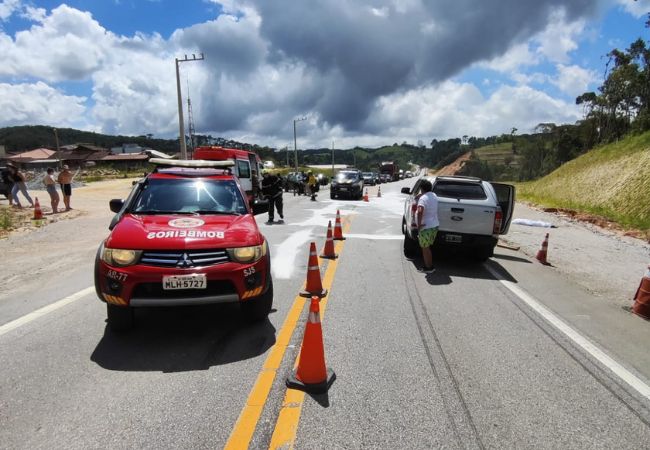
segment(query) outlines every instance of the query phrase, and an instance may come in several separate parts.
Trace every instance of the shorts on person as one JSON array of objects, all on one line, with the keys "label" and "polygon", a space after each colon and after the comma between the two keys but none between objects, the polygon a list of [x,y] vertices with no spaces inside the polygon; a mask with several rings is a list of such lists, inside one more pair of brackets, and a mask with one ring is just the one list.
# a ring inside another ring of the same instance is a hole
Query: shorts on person
[{"label": "shorts on person", "polygon": [[64,195],[67,196],[71,196],[72,189],[71,188],[71,184],[61,184],[61,189]]},{"label": "shorts on person", "polygon": [[435,240],[438,230],[438,226],[433,228],[428,228],[420,230],[418,234],[418,239],[420,247],[424,248],[432,246]]}]

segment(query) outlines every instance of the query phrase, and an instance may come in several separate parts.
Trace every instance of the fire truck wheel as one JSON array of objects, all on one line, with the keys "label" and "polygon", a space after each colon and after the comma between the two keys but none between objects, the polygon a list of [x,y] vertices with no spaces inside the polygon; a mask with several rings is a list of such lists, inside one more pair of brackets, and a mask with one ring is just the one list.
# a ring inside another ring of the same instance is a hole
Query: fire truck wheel
[{"label": "fire truck wheel", "polygon": [[273,283],[271,279],[267,292],[259,297],[251,299],[241,303],[241,307],[244,314],[249,321],[254,322],[265,320],[270,312],[271,312],[273,300]]},{"label": "fire truck wheel", "polygon": [[132,328],[134,320],[133,317],[133,309],[129,307],[122,307],[110,304],[107,303],[107,317],[108,325],[111,331],[118,332],[126,331]]}]

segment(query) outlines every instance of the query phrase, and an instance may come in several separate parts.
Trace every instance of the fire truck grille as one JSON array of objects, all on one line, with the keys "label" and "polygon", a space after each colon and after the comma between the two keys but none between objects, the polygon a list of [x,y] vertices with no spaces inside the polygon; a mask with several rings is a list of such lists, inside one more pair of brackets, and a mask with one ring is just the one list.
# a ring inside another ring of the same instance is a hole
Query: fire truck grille
[{"label": "fire truck grille", "polygon": [[214,265],[229,261],[228,253],[224,250],[190,250],[186,251],[144,251],[139,263],[153,266],[187,268]]}]

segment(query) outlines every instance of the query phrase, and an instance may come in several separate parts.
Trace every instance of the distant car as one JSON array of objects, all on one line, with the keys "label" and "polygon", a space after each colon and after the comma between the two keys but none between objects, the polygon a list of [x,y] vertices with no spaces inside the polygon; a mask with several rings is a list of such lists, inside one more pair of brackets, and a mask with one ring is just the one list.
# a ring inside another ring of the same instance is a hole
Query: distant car
[{"label": "distant car", "polygon": [[363,198],[363,192],[364,182],[362,172],[358,170],[342,170],[336,174],[336,177],[332,180],[330,188],[330,198],[332,199],[344,196],[353,199],[359,200]]},{"label": "distant car", "polygon": [[330,180],[328,179],[330,178],[320,172],[317,176],[317,178],[319,185],[324,186],[328,184]]},{"label": "distant car", "polygon": [[362,174],[363,178],[364,184],[367,185],[373,186],[377,184],[377,181],[374,173],[370,172],[365,172]]},{"label": "distant car", "polygon": [[409,178],[413,177],[413,173],[410,171],[406,171],[404,174],[404,178]]},{"label": "distant car", "polygon": [[300,172],[289,172],[283,179],[283,185],[285,192],[293,191],[294,193],[300,195],[305,193],[305,187],[306,181],[303,174]]},{"label": "distant car", "polygon": [[380,176],[382,183],[387,183],[391,181],[392,181],[391,175],[387,173],[381,173]]}]

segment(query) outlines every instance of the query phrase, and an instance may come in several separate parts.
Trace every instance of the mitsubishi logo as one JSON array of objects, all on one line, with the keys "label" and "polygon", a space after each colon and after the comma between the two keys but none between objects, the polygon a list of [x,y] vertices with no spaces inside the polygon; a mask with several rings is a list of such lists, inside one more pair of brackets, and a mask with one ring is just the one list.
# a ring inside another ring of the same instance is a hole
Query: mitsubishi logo
[{"label": "mitsubishi logo", "polygon": [[193,266],[193,262],[189,257],[188,253],[183,253],[177,264],[178,267],[185,268]]}]

